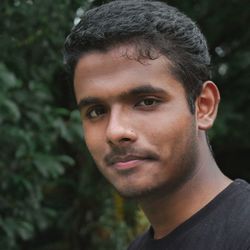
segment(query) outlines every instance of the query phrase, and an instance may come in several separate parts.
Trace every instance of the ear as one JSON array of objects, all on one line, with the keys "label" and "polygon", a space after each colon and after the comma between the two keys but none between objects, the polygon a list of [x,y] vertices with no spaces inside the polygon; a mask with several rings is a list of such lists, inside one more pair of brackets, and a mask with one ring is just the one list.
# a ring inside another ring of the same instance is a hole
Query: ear
[{"label": "ear", "polygon": [[220,94],[218,89],[216,85],[211,81],[207,81],[203,83],[203,85],[201,93],[197,98],[196,103],[196,109],[197,125],[199,129],[203,130],[207,130],[212,127],[212,126],[217,115],[218,107],[218,105],[220,101]]}]

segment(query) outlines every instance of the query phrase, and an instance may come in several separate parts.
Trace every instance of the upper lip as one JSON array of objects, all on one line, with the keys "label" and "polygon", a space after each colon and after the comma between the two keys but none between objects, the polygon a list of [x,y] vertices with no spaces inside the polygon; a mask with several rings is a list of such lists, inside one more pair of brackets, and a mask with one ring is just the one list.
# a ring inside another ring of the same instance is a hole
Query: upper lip
[{"label": "upper lip", "polygon": [[115,163],[122,162],[126,162],[134,160],[145,160],[149,159],[148,157],[135,155],[127,155],[125,156],[117,156],[113,157],[110,161],[111,164],[109,165],[117,164]]}]

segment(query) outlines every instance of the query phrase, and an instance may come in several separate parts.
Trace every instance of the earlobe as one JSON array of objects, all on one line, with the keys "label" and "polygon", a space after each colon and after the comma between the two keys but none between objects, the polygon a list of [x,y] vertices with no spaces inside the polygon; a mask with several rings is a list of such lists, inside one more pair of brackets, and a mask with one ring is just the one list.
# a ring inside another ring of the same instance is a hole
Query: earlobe
[{"label": "earlobe", "polygon": [[218,109],[218,105],[220,101],[220,94],[218,89],[216,85],[211,81],[205,81],[203,85],[201,93],[197,98],[196,103],[196,109],[197,125],[199,129],[203,130],[207,130],[212,127],[213,123],[216,118]]}]

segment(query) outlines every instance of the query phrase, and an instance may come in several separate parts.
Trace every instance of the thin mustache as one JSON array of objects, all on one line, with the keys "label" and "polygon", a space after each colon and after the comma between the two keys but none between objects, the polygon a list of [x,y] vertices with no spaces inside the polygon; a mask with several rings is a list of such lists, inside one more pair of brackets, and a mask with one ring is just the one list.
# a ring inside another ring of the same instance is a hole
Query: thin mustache
[{"label": "thin mustache", "polygon": [[104,162],[109,166],[121,161],[126,161],[138,159],[154,160],[158,160],[159,158],[159,156],[155,153],[148,150],[141,150],[129,148],[113,148],[111,152],[107,154],[104,158]]}]

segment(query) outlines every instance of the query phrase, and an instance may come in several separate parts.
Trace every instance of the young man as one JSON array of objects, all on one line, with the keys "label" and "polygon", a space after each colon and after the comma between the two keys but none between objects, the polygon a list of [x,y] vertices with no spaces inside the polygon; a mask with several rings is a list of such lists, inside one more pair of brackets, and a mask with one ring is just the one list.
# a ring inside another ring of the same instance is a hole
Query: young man
[{"label": "young man", "polygon": [[155,250],[160,249],[185,250],[250,249],[250,188],[247,183],[241,180],[232,181],[221,173],[212,155],[207,139],[206,133],[215,120],[220,96],[217,87],[210,79],[209,67],[210,59],[205,38],[192,20],[174,8],[160,2],[150,1],[132,1],[113,1],[86,12],[79,24],[73,28],[65,43],[65,61],[72,72],[76,97],[81,113],[86,143],[99,169],[122,196],[137,200],[151,223],[151,228],[130,245],[129,250]]}]

